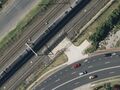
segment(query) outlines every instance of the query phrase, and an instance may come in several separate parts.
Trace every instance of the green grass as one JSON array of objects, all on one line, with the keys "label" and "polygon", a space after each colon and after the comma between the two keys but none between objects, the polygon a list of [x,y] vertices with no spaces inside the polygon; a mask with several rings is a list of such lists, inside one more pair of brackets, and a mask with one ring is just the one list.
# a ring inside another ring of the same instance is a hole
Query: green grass
[{"label": "green grass", "polygon": [[16,90],[26,90],[26,88],[25,83],[21,83],[18,89]]},{"label": "green grass", "polygon": [[42,69],[42,73],[41,71],[39,77],[45,73],[53,68],[54,68],[68,61],[68,60],[67,56],[63,53],[61,54],[57,57],[56,57],[52,63],[47,67],[43,70]]},{"label": "green grass", "polygon": [[120,40],[118,40],[115,47],[120,47]]},{"label": "green grass", "polygon": [[54,0],[42,0],[39,4],[30,11],[22,20],[22,21],[19,22],[14,30],[10,31],[7,35],[2,38],[0,38],[0,54],[2,54],[6,49],[8,47],[14,43],[15,42],[19,40],[22,35],[25,31],[24,29],[29,23],[38,12],[42,10],[46,10],[48,6],[48,4],[52,1]]},{"label": "green grass", "polygon": [[100,24],[101,26],[103,22],[104,23],[110,15],[111,14],[113,10],[117,9],[120,4],[120,0],[116,0],[108,9],[95,20],[86,30],[83,30],[85,31],[80,34],[82,35],[78,35],[80,36],[73,42],[75,44],[73,45],[79,46],[85,39],[89,40],[89,38],[92,34],[96,32],[96,28],[100,26]]},{"label": "green grass", "polygon": [[[119,77],[114,77],[101,80],[97,81],[96,81],[92,84],[97,84],[93,87],[91,88],[94,90],[107,90],[105,88],[105,84],[110,84],[111,88],[112,87],[117,84],[119,84],[120,86],[120,77],[118,76]],[[100,89],[100,87],[101,87],[101,88]],[[98,89],[95,89],[96,88]]]}]

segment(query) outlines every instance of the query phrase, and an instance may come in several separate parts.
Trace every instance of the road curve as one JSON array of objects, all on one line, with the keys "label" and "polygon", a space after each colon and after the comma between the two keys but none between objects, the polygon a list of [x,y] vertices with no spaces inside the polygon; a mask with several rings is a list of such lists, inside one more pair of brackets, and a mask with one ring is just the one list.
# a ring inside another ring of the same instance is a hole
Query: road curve
[{"label": "road curve", "polygon": [[[45,44],[46,43],[57,33],[75,16],[83,7],[91,1],[92,0],[82,0],[77,3],[76,4],[71,10],[67,11],[67,13],[65,12],[66,13],[55,22],[47,29],[47,32],[46,32],[36,40],[33,44],[32,48],[33,48],[35,52],[39,51]],[[2,74],[3,74],[1,78],[0,76],[0,86],[2,86],[11,76],[15,74],[15,72],[23,66],[23,64],[25,64],[30,58],[34,56],[34,54],[31,50],[27,48],[16,60],[14,63],[7,68],[6,69]]]},{"label": "road curve", "polygon": [[[73,69],[72,66],[73,64],[70,65],[59,71],[55,73],[51,76],[49,77],[34,89],[37,90],[72,90],[84,84],[85,84],[101,79],[114,76],[119,75],[120,75],[120,58],[119,60],[120,56],[120,52],[115,52],[113,55],[109,56],[105,56],[104,54],[96,56],[76,62],[77,63],[81,63],[82,66],[76,69]],[[89,78],[90,75],[98,75],[98,78],[91,80]],[[85,71],[85,69],[88,73],[82,76],[79,75],[79,73]]]},{"label": "road curve", "polygon": [[[15,77],[13,77],[10,80],[8,80],[8,82],[12,82],[12,83],[6,83],[5,86],[8,89],[9,86],[10,86],[9,90],[14,90],[12,89],[15,85],[18,85],[18,84],[20,81],[23,81],[25,79],[25,77],[29,76],[30,75],[30,72],[33,72],[33,70],[32,67],[30,66],[31,64],[29,65],[29,63],[27,64],[27,68],[26,67],[22,67],[22,70],[19,70],[19,72],[15,74]],[[107,0],[105,1],[100,0],[100,2],[97,2],[97,1],[99,1],[99,0],[97,0],[95,3],[94,1],[91,1],[94,2],[94,3],[92,3],[92,5],[96,4],[96,2],[101,4],[98,6],[99,7],[99,10],[102,6],[105,6],[103,4],[105,4],[107,2]],[[89,9],[91,10],[90,8],[91,8],[91,2],[90,5],[88,5],[88,7],[85,7],[89,11]],[[82,19],[83,21],[83,19],[81,15],[79,12],[78,14],[80,14],[79,16],[81,16]],[[91,13],[97,10],[92,10]],[[42,59],[40,61],[43,61]],[[34,64],[34,66],[37,64]],[[30,68],[28,68],[28,65]],[[29,70],[30,72],[28,73]],[[74,18],[76,18],[76,16]],[[25,68],[24,70],[23,68]],[[26,73],[25,71],[27,71]],[[27,74],[26,76],[25,74]],[[17,77],[16,79],[15,77]],[[24,77],[23,79],[22,77]],[[8,86],[8,84],[10,85]],[[82,21],[81,21],[82,24]],[[35,60],[32,60],[35,61]],[[100,6],[101,5],[101,7]],[[81,12],[83,12],[81,11]],[[84,17],[86,19],[86,18]],[[21,76],[23,76],[21,77]],[[93,8],[93,7],[92,8]],[[85,13],[84,14],[85,14]],[[78,17],[78,16],[77,17]],[[87,17],[87,16],[86,16]],[[92,16],[91,16],[92,17]],[[78,20],[79,21],[79,20]],[[68,23],[69,24],[69,23]],[[61,31],[62,31],[62,30]],[[31,61],[31,60],[30,61]],[[32,65],[33,66],[33,65]],[[31,70],[31,71],[30,71]],[[15,79],[14,78],[15,78]],[[14,84],[13,83],[14,83]]]}]

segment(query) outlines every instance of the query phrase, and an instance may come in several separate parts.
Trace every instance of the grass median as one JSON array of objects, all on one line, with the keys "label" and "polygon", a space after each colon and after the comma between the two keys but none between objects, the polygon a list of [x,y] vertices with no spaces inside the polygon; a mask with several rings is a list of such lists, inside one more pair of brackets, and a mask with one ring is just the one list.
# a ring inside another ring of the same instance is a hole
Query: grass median
[{"label": "grass median", "polygon": [[13,46],[13,43],[19,40],[24,32],[25,32],[24,28],[28,25],[29,25],[29,22],[31,22],[33,18],[37,15],[37,13],[41,11],[45,11],[48,7],[50,2],[54,0],[40,0],[39,4],[37,6],[33,7],[33,9],[19,22],[14,30],[11,31],[6,35],[2,38],[0,38],[0,55],[2,55],[6,49],[7,48],[11,46],[12,44]]},{"label": "grass median", "polygon": [[[92,83],[92,87],[90,88],[93,90],[119,90],[120,88],[120,76],[117,76],[109,78],[96,81]],[[119,85],[119,89],[115,89],[113,88],[117,85]]]}]

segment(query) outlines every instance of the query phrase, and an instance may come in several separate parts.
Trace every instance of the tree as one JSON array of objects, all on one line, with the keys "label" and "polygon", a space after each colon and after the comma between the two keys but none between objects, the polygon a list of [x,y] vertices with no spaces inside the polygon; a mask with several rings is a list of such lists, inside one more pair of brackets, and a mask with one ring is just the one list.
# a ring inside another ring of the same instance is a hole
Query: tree
[{"label": "tree", "polygon": [[117,84],[113,86],[113,90],[120,90],[120,85],[118,84]]}]

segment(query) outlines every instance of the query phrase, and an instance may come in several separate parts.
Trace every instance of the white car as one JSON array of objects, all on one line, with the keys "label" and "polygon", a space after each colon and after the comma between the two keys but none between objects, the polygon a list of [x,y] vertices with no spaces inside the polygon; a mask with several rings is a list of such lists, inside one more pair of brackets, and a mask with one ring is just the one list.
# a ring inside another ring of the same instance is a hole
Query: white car
[{"label": "white car", "polygon": [[92,79],[97,78],[97,75],[93,75],[88,77],[90,78],[88,79]]},{"label": "white car", "polygon": [[88,73],[86,72],[88,71],[84,71],[84,72],[79,73],[80,76]]},{"label": "white car", "polygon": [[112,53],[112,56],[116,55],[118,53],[113,52],[115,53]]}]

